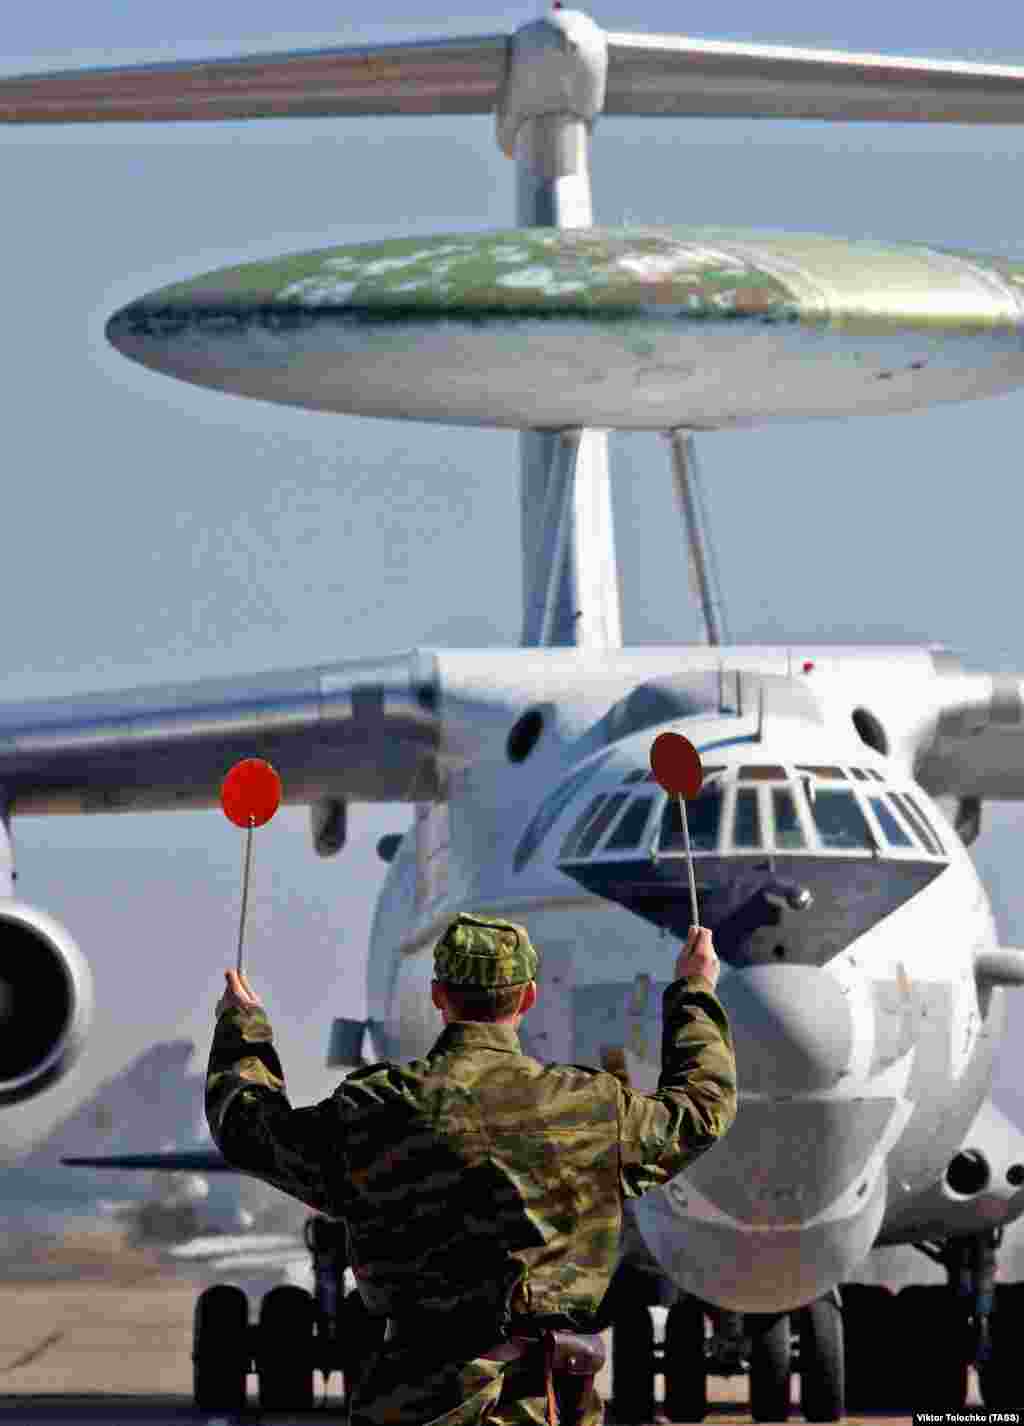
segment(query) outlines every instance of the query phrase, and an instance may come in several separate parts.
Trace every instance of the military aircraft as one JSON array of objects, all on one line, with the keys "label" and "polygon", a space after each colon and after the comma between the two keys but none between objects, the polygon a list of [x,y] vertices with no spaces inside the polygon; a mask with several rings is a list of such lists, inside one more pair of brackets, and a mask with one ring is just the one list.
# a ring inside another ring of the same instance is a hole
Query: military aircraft
[{"label": "military aircraft", "polygon": [[[785,1420],[795,1361],[807,1419],[837,1420],[847,1402],[894,1394],[880,1358],[899,1340],[899,1379],[914,1404],[961,1405],[971,1360],[989,1405],[1019,1398],[1013,1283],[991,1289],[999,1229],[1024,1209],[1024,1140],[984,1112],[1009,987],[1024,982],[1024,953],[998,945],[989,901],[968,854],[986,800],[1024,796],[1021,680],[968,672],[936,648],[729,645],[702,519],[692,433],[786,419],[904,410],[1008,390],[1024,382],[1020,262],[943,251],[716,229],[593,229],[588,144],[600,113],[1016,123],[1024,117],[1024,69],[615,33],[559,7],[513,34],[2,80],[0,119],[23,123],[344,114],[497,112],[498,140],[517,166],[519,229],[344,247],[216,273],[151,294],[114,314],[107,332],[126,356],[199,385],[322,410],[521,428],[522,649],[423,650],[278,674],[0,707],[0,778],[11,814],[208,807],[230,762],[256,752],[279,768],[289,801],[310,804],[316,849],[339,850],[349,801],[413,803],[413,831],[379,847],[390,866],[371,936],[367,1023],[335,1022],[331,1062],[424,1052],[438,1029],[427,995],[433,939],[456,909],[484,909],[526,920],[544,952],[540,1001],[523,1028],[526,1048],[543,1057],[604,1064],[642,1089],[654,1085],[667,940],[686,930],[690,906],[677,809],[650,777],[649,747],[661,730],[684,731],[701,752],[707,783],[690,812],[702,921],[714,928],[741,1071],[741,1111],[728,1137],[681,1179],[632,1207],[609,1300],[617,1414],[649,1420],[656,1368],[674,1420],[702,1419],[708,1370],[748,1370],[755,1418]],[[623,648],[604,431],[609,428],[667,431],[709,645]],[[207,1407],[237,1404],[254,1361],[265,1406],[308,1401],[313,1367],[333,1368],[359,1323],[339,1310],[344,1236],[320,1219],[310,1231],[317,1307],[282,1288],[265,1298],[254,1337],[244,1296],[222,1285],[197,1304],[197,1397]],[[953,1288],[890,1301],[870,1289],[838,1295],[876,1243],[915,1242],[942,1258]],[[664,1344],[651,1340],[650,1303],[668,1306]],[[215,1169],[216,1157],[181,1156],[173,1166]]]},{"label": "military aircraft", "polygon": [[203,1073],[189,1067],[196,1055],[193,1041],[181,1039],[154,1044],[91,1093],[39,1141],[5,1167],[0,1179],[0,1221],[5,1239],[58,1234],[69,1217],[82,1222],[117,1224],[132,1243],[170,1245],[216,1234],[247,1242],[247,1251],[259,1245],[247,1231],[256,1223],[251,1194],[238,1183],[186,1171],[139,1181],[117,1173],[69,1176],[61,1164],[61,1157],[100,1150],[111,1155],[144,1141],[180,1152],[211,1148],[202,1108]]}]

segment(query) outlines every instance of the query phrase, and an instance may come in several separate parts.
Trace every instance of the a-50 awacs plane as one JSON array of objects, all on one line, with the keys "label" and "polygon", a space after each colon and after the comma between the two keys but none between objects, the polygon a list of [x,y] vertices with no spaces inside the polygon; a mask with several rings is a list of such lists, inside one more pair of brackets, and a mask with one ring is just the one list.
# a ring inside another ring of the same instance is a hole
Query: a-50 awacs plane
[{"label": "a-50 awacs plane", "polygon": [[[796,1330],[804,1416],[821,1421],[902,1385],[914,1406],[962,1404],[968,1361],[977,1359],[987,1402],[1016,1404],[1024,1397],[1012,1284],[991,1292],[999,1230],[1024,1208],[1024,1138],[1010,1139],[985,1106],[1008,986],[1024,983],[1024,954],[998,945],[990,905],[967,852],[985,799],[1024,797],[1024,684],[965,671],[933,649],[729,647],[707,559],[690,433],[779,419],[900,410],[1003,391],[1024,383],[1024,262],[936,250],[714,229],[601,231],[590,226],[589,137],[599,113],[966,122],[1024,121],[1024,70],[603,32],[581,13],[558,10],[510,35],[0,80],[0,118],[16,123],[496,111],[499,142],[517,164],[519,229],[327,250],[207,275],[144,297],[111,318],[109,337],[128,357],[198,384],[322,410],[522,427],[523,648],[518,650],[431,650],[272,675],[0,708],[0,784],[8,814],[208,807],[233,760],[259,753],[279,768],[289,801],[310,803],[318,852],[341,848],[347,801],[407,801],[417,807],[412,832],[380,844],[391,864],[371,934],[368,1026],[335,1023],[332,1062],[422,1053],[438,1031],[427,993],[433,940],[453,912],[469,907],[523,918],[544,951],[540,1002],[523,1027],[527,1048],[545,1058],[603,1063],[645,1087],[657,1074],[659,990],[690,907],[676,811],[647,773],[650,743],[662,729],[682,730],[700,749],[708,781],[691,814],[701,908],[725,963],[718,990],[734,1024],[742,1094],[736,1125],[712,1154],[632,1213],[606,1311],[614,1324],[614,1387],[619,1415],[650,1420],[654,1363],[647,1305],[671,1287],[663,1361],[669,1413],[679,1421],[703,1416],[707,1370],[749,1365],[755,1417],[785,1419]],[[604,430],[613,427],[667,430],[711,647],[622,648]],[[337,1291],[344,1259],[336,1228],[312,1230],[318,1299],[267,1297],[260,1315],[274,1330],[251,1335],[245,1298],[225,1285],[199,1300],[195,1362],[202,1405],[237,1405],[254,1361],[265,1405],[308,1401],[313,1370],[345,1359]],[[953,1289],[901,1297],[902,1324],[882,1290],[835,1293],[876,1243],[915,1242],[947,1264]],[[42,954],[22,962],[28,986],[47,962]],[[879,1363],[898,1341],[898,1372]]]}]

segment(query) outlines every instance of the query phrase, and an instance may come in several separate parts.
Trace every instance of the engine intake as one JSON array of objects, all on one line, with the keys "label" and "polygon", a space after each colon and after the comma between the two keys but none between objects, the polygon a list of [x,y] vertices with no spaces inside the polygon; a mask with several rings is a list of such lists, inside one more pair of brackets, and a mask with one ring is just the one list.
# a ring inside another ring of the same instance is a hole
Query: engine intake
[{"label": "engine intake", "polygon": [[52,917],[23,902],[0,900],[0,1106],[18,1103],[38,1095],[71,1069],[83,1046],[92,1014],[92,980],[88,963],[69,933]]}]

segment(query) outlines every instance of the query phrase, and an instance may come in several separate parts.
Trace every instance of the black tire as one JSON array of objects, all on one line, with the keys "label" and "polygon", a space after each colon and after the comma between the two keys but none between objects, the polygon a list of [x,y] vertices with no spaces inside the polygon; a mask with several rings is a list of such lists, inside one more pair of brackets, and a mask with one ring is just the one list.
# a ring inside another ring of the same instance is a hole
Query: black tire
[{"label": "black tire", "polygon": [[842,1311],[835,1295],[830,1293],[812,1302],[796,1315],[800,1343],[801,1411],[806,1421],[814,1423],[839,1421],[843,1416],[845,1407],[845,1382]]},{"label": "black tire", "polygon": [[638,1303],[620,1303],[612,1327],[611,1356],[613,1403],[613,1416],[617,1423],[650,1423],[653,1419],[655,1407],[654,1392],[654,1330],[650,1312],[646,1305]]},{"label": "black tire", "polygon": [[1000,1284],[995,1287],[994,1309],[990,1320],[992,1353],[989,1361],[978,1368],[979,1385],[984,1405],[991,1410],[1011,1411],[1024,1400],[1024,1362],[1020,1350],[1020,1333],[1021,1313],[1024,1308],[1024,1283]]},{"label": "black tire", "polygon": [[217,1284],[204,1290],[196,1301],[193,1319],[193,1393],[196,1407],[203,1411],[230,1412],[244,1410],[246,1402],[246,1381],[250,1360],[248,1333],[248,1302],[244,1292],[235,1285]]},{"label": "black tire", "polygon": [[267,1293],[261,1302],[259,1328],[259,1347],[256,1366],[259,1378],[259,1402],[263,1410],[303,1411],[313,1408],[314,1330],[315,1306],[310,1293],[297,1286],[281,1285]]},{"label": "black tire", "polygon": [[774,1315],[751,1314],[746,1317],[746,1326],[751,1338],[751,1355],[749,1385],[751,1413],[755,1421],[781,1423],[788,1421],[790,1410],[791,1352],[789,1313]]},{"label": "black tire", "polygon": [[912,1285],[902,1288],[896,1299],[902,1368],[897,1377],[903,1396],[900,1406],[918,1411],[957,1411],[965,1407],[968,1385],[967,1328],[963,1310],[948,1287],[936,1285]]},{"label": "black tire", "polygon": [[869,1284],[844,1284],[841,1289],[843,1317],[843,1343],[845,1370],[845,1406],[847,1411],[871,1411],[891,1407],[899,1393],[897,1387],[898,1373],[894,1347],[897,1337],[895,1326],[895,1299],[889,1287]]},{"label": "black tire", "polygon": [[671,1422],[703,1422],[707,1412],[707,1376],[705,1360],[705,1316],[702,1301],[686,1293],[669,1309],[666,1323],[664,1355],[665,1413]]}]

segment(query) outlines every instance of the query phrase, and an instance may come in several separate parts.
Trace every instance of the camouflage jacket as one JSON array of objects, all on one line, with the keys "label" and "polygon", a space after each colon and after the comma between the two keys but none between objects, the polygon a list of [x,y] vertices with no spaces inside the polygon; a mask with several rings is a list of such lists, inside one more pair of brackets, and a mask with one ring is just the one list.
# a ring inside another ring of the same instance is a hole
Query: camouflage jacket
[{"label": "camouflage jacket", "polygon": [[476,1022],[450,1022],[426,1057],[406,1064],[383,1062],[356,1070],[326,1100],[306,1108],[290,1107],[269,1021],[263,1011],[228,1010],[218,1020],[209,1061],[205,1110],[214,1139],[230,1162],[347,1225],[351,1265],[369,1311],[397,1318],[440,1312],[477,1322],[494,1320],[496,1341],[519,1311],[583,1331],[591,1324],[617,1264],[623,1202],[673,1178],[726,1133],[736,1113],[736,1067],[727,1015],[706,980],[692,978],[671,983],[664,993],[664,1032],[659,1089],[649,1096],[627,1088],[611,1073],[587,1067],[541,1063],[523,1054],[514,1027]]}]

